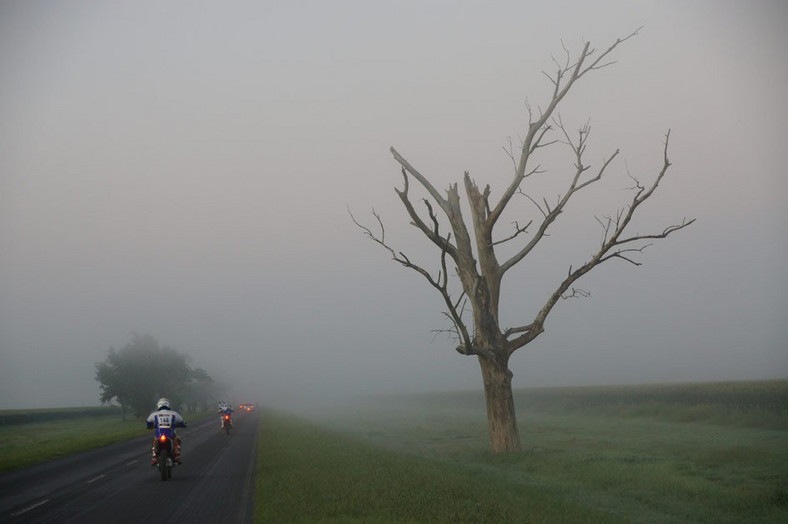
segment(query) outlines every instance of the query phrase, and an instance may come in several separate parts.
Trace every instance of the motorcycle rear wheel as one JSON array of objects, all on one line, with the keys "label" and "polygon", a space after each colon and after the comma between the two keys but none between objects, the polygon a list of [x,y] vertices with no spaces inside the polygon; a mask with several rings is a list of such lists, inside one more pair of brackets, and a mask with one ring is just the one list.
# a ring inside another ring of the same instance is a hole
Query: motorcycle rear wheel
[{"label": "motorcycle rear wheel", "polygon": [[159,454],[158,463],[161,479],[162,481],[166,481],[171,475],[170,468],[168,464],[169,460],[169,453],[166,448],[160,450]]}]

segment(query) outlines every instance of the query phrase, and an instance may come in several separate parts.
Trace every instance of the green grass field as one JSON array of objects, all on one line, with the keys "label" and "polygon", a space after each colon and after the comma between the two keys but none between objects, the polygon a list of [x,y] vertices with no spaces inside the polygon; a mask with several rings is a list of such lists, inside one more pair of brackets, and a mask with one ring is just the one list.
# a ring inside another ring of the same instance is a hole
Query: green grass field
[{"label": "green grass field", "polygon": [[41,422],[48,422],[56,420],[67,420],[67,419],[114,415],[120,416],[122,413],[119,407],[79,407],[75,408],[62,408],[40,409],[18,410],[0,410],[0,426],[28,423]]},{"label": "green grass field", "polygon": [[346,404],[343,409],[324,413],[318,422],[265,411],[261,427],[257,481],[256,518],[258,522],[560,522],[788,522],[788,415],[781,401],[765,402],[756,395],[734,395],[731,391],[760,391],[766,399],[786,399],[788,381],[781,382],[539,390],[517,391],[523,453],[507,456],[490,456],[481,395],[465,393],[416,396],[400,399],[379,399],[368,404]]},{"label": "green grass field", "polygon": [[[62,410],[29,410],[36,416],[46,414],[46,418],[52,419],[45,422],[19,423],[0,425],[0,440],[3,444],[0,448],[0,472],[33,465],[77,452],[108,445],[120,441],[149,433],[143,420],[128,417],[124,422],[118,412],[108,415],[92,413],[74,418],[68,413],[99,410],[104,408],[71,408]],[[207,413],[197,414],[190,414],[187,419],[192,420],[204,417]],[[1,413],[18,415],[20,411],[6,411]]]},{"label": "green grass field", "polygon": [[107,445],[122,440],[145,434],[145,423],[131,418],[122,422],[119,415],[107,415],[76,418],[65,420],[9,425],[0,427],[0,441],[4,442],[0,449],[0,471],[24,467],[84,450]]}]

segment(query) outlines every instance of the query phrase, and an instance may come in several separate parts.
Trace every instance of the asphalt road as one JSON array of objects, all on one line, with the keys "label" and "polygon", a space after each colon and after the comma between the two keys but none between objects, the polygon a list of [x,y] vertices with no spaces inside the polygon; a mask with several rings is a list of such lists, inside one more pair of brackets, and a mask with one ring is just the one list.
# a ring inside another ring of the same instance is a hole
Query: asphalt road
[{"label": "asphalt road", "polygon": [[183,465],[174,468],[171,479],[162,482],[156,468],[150,466],[150,436],[138,438],[13,472],[0,475],[0,523],[24,522],[135,523],[155,522],[180,523],[252,523],[255,461],[259,413],[235,413],[235,424],[229,435],[220,429],[218,415],[181,429]]}]

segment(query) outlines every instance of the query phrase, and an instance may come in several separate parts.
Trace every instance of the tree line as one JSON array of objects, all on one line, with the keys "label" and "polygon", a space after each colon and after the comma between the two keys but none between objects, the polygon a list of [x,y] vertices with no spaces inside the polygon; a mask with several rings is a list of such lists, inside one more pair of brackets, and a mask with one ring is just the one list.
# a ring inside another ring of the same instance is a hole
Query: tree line
[{"label": "tree line", "polygon": [[140,335],[134,334],[130,342],[119,350],[110,347],[105,361],[96,363],[96,380],[100,383],[101,392],[100,399],[102,403],[116,402],[121,408],[124,416],[129,412],[138,417],[146,416],[154,407],[156,399],[166,396],[176,406],[189,412],[208,409],[208,404],[217,397],[220,388],[209,374],[203,368],[194,368],[189,365],[190,357],[160,343],[150,335]]}]

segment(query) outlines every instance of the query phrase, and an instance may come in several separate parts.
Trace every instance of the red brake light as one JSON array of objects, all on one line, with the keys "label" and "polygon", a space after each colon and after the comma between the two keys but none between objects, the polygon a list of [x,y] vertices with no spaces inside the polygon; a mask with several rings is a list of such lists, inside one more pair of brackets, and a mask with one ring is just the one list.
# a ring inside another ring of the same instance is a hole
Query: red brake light
[{"label": "red brake light", "polygon": [[168,438],[164,435],[161,435],[159,438],[159,439],[161,442],[165,442],[167,439]]}]

